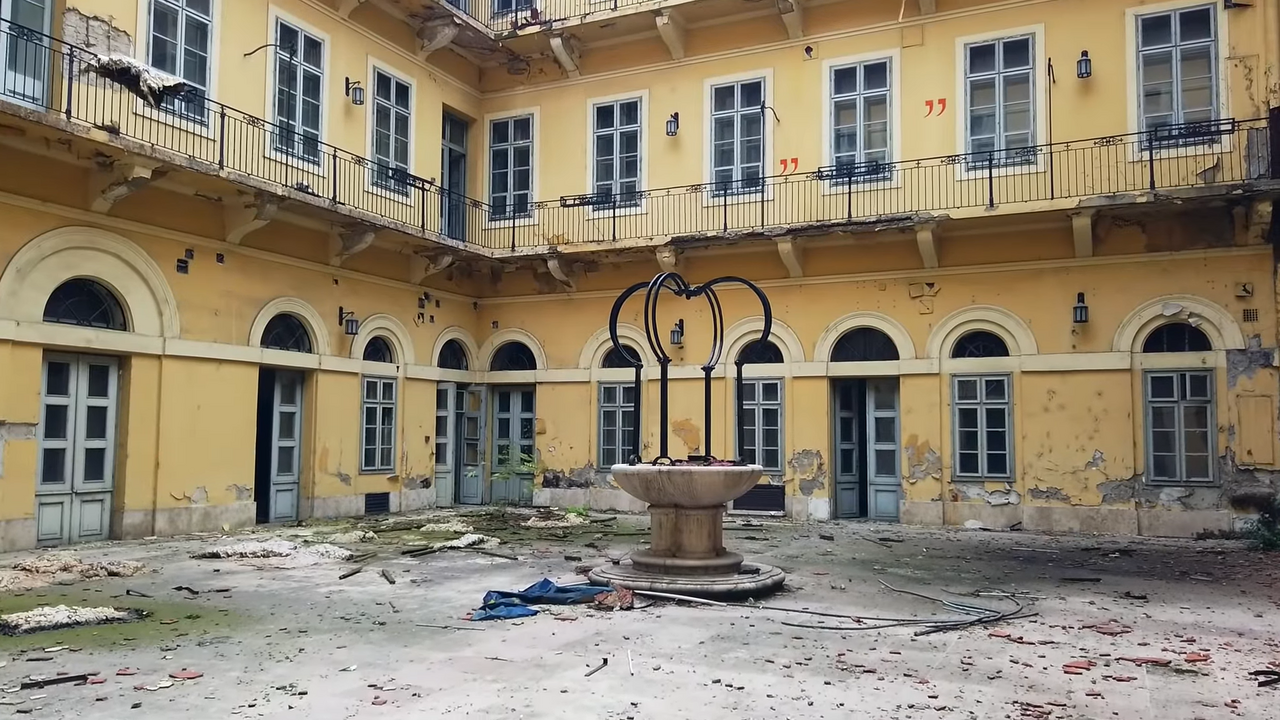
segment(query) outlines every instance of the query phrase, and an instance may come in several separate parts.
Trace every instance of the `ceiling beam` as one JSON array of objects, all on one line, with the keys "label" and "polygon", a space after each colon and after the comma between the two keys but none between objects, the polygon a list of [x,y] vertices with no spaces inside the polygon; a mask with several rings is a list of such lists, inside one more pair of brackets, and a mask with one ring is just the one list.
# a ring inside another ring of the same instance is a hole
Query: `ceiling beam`
[{"label": "ceiling beam", "polygon": [[655,17],[657,29],[673,60],[680,60],[685,58],[685,39],[686,35],[685,26],[680,17],[670,10],[658,13]]}]

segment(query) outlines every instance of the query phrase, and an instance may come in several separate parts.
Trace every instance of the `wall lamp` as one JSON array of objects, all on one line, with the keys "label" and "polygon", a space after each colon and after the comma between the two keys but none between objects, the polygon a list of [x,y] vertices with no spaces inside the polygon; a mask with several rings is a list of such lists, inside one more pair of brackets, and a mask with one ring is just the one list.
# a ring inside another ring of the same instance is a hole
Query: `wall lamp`
[{"label": "wall lamp", "polygon": [[684,329],[684,323],[683,319],[679,319],[673,327],[670,333],[670,339],[671,345],[678,347],[682,347],[683,343]]},{"label": "wall lamp", "polygon": [[1076,324],[1085,324],[1089,322],[1089,308],[1085,303],[1085,294],[1082,292],[1077,293],[1076,303],[1073,308],[1073,322]]},{"label": "wall lamp", "polygon": [[346,311],[341,305],[339,308],[339,325],[344,329],[344,333],[349,336],[354,336],[358,335],[360,328],[360,322],[355,316],[354,311]]},{"label": "wall lamp", "polygon": [[673,137],[677,135],[679,127],[679,113],[676,112],[671,114],[669,118],[666,122],[666,136]]},{"label": "wall lamp", "polygon": [[1080,79],[1085,79],[1092,76],[1092,61],[1087,50],[1081,52],[1081,56],[1077,62],[1077,77]]},{"label": "wall lamp", "polygon": [[365,90],[357,79],[355,82],[348,77],[345,80],[345,94],[354,106],[363,106],[365,103]]}]

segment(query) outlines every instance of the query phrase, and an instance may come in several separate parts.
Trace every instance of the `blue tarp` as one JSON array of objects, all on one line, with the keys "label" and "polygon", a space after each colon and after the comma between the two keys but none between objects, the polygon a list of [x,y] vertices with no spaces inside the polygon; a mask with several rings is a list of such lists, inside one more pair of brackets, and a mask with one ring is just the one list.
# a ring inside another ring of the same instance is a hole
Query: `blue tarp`
[{"label": "blue tarp", "polygon": [[472,613],[471,621],[480,621],[498,619],[511,619],[535,615],[539,611],[531,605],[562,605],[588,603],[599,594],[613,591],[610,587],[587,585],[559,586],[549,579],[543,579],[521,591],[516,592],[491,590],[485,594],[481,607]]}]

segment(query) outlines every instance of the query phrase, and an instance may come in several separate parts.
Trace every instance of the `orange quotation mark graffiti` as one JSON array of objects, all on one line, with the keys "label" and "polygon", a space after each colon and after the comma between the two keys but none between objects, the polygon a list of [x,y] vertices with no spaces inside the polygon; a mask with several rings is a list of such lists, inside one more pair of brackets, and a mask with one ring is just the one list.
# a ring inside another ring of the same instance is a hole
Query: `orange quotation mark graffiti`
[{"label": "orange quotation mark graffiti", "polygon": [[935,107],[937,111],[936,114],[940,116],[946,111],[947,106],[947,102],[946,98],[941,98],[934,100],[926,100],[925,105],[928,110],[926,117],[934,115]]},{"label": "orange quotation mark graffiti", "polygon": [[793,157],[780,160],[781,170],[781,175],[787,175],[795,173],[798,169],[798,157]]}]

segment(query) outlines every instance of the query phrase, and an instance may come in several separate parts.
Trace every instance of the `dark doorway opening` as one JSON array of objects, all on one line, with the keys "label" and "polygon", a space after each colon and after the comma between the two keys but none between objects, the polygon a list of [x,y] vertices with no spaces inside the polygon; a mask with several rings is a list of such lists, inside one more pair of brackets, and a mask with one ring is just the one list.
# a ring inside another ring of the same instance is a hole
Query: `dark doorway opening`
[{"label": "dark doorway opening", "polygon": [[276,375],[276,371],[269,368],[261,368],[259,373],[256,415],[256,439],[254,473],[254,497],[256,505],[256,522],[261,523],[269,522],[270,514],[272,434],[273,427],[272,416]]}]

